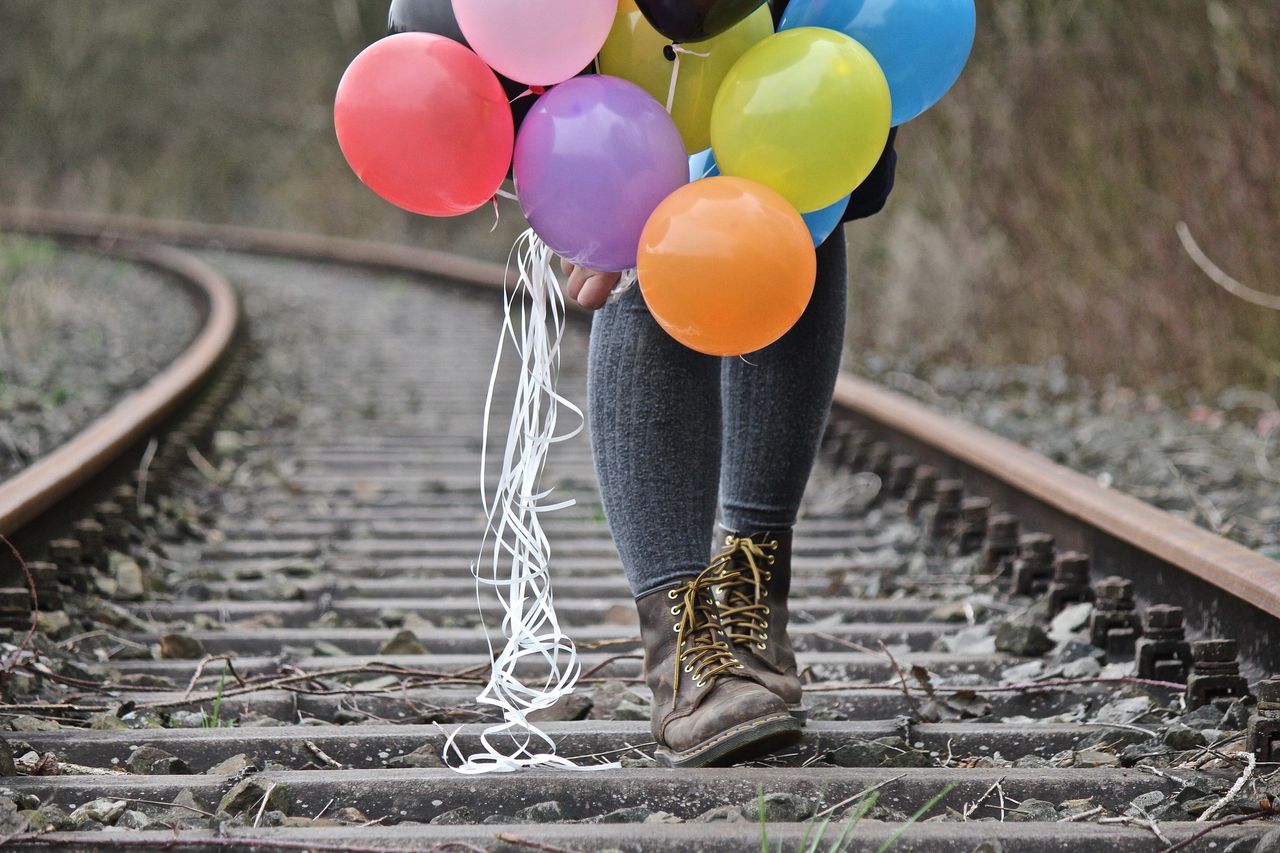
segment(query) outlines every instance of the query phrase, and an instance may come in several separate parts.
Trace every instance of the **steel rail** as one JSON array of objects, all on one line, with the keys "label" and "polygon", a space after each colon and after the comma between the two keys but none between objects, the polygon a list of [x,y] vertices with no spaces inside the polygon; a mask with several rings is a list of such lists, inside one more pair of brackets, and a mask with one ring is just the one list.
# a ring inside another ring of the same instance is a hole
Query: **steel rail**
[{"label": "steel rail", "polygon": [[[162,371],[72,438],[0,484],[0,534],[11,535],[87,482],[157,426],[198,388],[231,344],[240,314],[234,289],[224,277],[196,258],[173,247],[120,239],[95,242],[95,250],[150,266],[176,276],[201,303],[203,325],[186,349]],[[16,220],[0,216],[0,232],[86,239],[93,236],[47,222]]]},{"label": "steel rail", "polygon": [[[1005,507],[1059,538],[1061,544],[1091,552],[1096,568],[1133,576],[1139,596],[1146,600],[1177,600],[1187,606],[1190,619],[1202,630],[1228,629],[1230,635],[1260,613],[1280,619],[1280,563],[1138,500],[1099,485],[1095,481],[987,431],[935,411],[911,399],[846,373],[838,379],[834,402],[841,413],[883,435],[888,434],[944,472],[961,474]],[[229,250],[285,255],[441,277],[501,289],[505,276],[504,266],[442,252],[372,242],[223,225],[35,210],[0,210],[0,228],[20,226],[62,230],[88,237],[117,234],[192,246],[220,246]],[[1280,653],[1264,631],[1240,637],[1247,656],[1272,670],[1280,669]],[[1232,597],[1226,603],[1211,599],[1215,589]],[[1133,571],[1140,564],[1146,575]]]}]

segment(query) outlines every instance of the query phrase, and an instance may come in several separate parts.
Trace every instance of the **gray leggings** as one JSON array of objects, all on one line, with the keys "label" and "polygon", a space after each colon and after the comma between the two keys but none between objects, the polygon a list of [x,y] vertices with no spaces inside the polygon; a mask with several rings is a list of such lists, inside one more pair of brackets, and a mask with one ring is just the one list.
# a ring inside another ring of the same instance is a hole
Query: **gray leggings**
[{"label": "gray leggings", "polygon": [[607,518],[633,593],[637,595],[699,572],[707,566],[718,497],[722,523],[738,532],[788,529],[794,525],[828,412],[841,357],[846,309],[846,244],[841,229],[818,249],[817,279],[812,300],[797,325],[773,345],[743,358],[720,358],[694,353],[667,335],[651,316],[637,288],[595,314],[591,334],[588,379],[588,400],[593,452]]}]

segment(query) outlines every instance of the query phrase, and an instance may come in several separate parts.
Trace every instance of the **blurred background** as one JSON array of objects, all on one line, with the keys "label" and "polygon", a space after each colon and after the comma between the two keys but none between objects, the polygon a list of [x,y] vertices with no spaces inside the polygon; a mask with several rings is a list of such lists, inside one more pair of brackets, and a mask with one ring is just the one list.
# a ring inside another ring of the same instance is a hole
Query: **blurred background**
[{"label": "blurred background", "polygon": [[[1174,229],[1180,220],[1219,267],[1258,290],[1280,292],[1280,4],[1272,0],[978,0],[978,40],[968,70],[948,98],[900,132],[898,186],[884,214],[847,228],[851,249],[850,350],[922,363],[1020,364],[1060,357],[1071,374],[1173,391],[1210,392],[1236,383],[1280,391],[1280,313],[1256,307],[1220,290],[1189,258]],[[343,162],[332,132],[332,95],[346,63],[383,30],[388,0],[3,0],[0,6],[0,192],[9,204],[184,218],[399,241],[502,260],[523,223],[516,205],[504,202],[495,234],[492,209],[453,220],[431,220],[399,212],[364,190]]]}]

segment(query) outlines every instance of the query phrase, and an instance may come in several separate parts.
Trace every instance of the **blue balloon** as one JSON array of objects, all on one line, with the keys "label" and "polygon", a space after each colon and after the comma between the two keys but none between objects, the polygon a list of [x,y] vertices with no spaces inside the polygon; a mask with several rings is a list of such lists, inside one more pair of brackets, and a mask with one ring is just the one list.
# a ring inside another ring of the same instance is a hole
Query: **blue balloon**
[{"label": "blue balloon", "polygon": [[976,27],[975,0],[791,0],[781,19],[779,30],[801,27],[823,27],[843,32],[858,41],[870,51],[884,70],[889,85],[892,104],[891,124],[897,126],[921,114],[940,100],[960,76],[972,48]]},{"label": "blue balloon", "polygon": [[[802,214],[802,218],[809,228],[815,247],[821,245],[835,230],[840,224],[849,202],[849,195],[829,206],[813,212]],[[711,148],[689,155],[689,170],[690,182],[704,178],[718,176],[720,173]]]}]

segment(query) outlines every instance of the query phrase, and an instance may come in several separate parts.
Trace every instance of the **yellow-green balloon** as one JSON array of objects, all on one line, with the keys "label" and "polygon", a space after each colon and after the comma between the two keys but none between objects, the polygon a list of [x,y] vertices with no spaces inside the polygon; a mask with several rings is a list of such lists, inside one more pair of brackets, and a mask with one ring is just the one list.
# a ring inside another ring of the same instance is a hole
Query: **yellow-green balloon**
[{"label": "yellow-green balloon", "polygon": [[885,75],[871,53],[851,37],[829,29],[807,27],[788,30],[769,37],[747,51],[726,76],[714,103],[711,121],[712,150],[722,173],[751,179],[777,190],[804,214],[827,207],[854,190],[872,171],[888,139],[891,110],[889,90]]},{"label": "yellow-green balloon", "polygon": [[[722,81],[740,57],[750,48],[773,34],[772,18],[766,4],[725,32],[708,40],[679,46],[692,53],[681,53],[675,93],[671,113],[689,154],[709,147],[712,106]],[[640,85],[662,104],[667,105],[674,64],[663,51],[671,43],[650,25],[633,0],[619,0],[618,11],[611,32],[599,55],[599,69],[601,73],[623,78]]]}]

